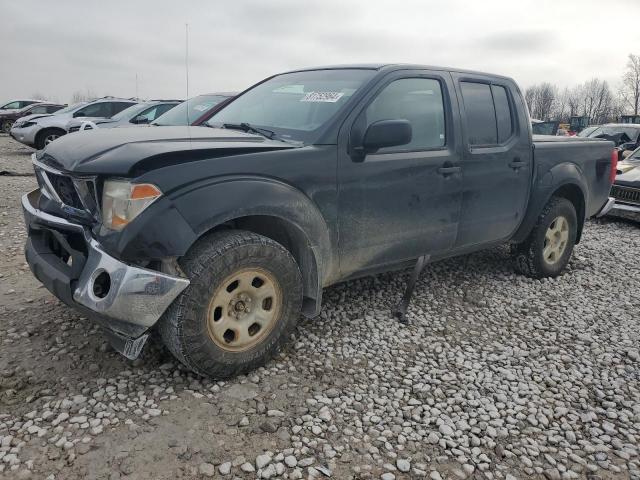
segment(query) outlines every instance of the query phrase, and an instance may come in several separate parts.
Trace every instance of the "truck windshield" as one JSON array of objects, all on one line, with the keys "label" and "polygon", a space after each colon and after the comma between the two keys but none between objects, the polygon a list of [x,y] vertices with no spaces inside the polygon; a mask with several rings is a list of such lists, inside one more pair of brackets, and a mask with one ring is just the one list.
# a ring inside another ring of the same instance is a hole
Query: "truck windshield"
[{"label": "truck windshield", "polygon": [[273,131],[279,138],[306,143],[312,143],[319,133],[319,129],[326,125],[331,118],[336,115],[352,95],[369,79],[375,74],[375,70],[355,69],[341,69],[337,70],[319,70],[289,73],[276,76],[256,86],[239,97],[214,115],[206,124],[219,128],[225,124],[248,124]]}]

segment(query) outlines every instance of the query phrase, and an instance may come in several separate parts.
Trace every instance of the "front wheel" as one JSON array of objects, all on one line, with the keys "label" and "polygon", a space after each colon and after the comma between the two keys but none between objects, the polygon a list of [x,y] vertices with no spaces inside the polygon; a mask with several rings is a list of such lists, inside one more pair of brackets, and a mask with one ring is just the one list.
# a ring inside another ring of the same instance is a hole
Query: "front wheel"
[{"label": "front wheel", "polygon": [[557,277],[564,270],[570,259],[577,236],[577,217],[574,205],[567,198],[552,197],[541,213],[536,224],[526,240],[515,248],[515,259],[516,269],[521,273],[533,278]]},{"label": "front wheel", "polygon": [[179,263],[191,282],[166,312],[159,323],[160,335],[168,349],[187,367],[199,374],[219,378],[228,377],[251,370],[262,365],[275,354],[294,329],[301,310],[302,298],[301,273],[295,260],[283,246],[268,238],[247,231],[225,231],[212,234],[200,240]]},{"label": "front wheel", "polygon": [[4,120],[2,123],[1,128],[2,132],[8,134],[10,131],[13,125],[14,121],[12,120]]},{"label": "front wheel", "polygon": [[49,128],[42,131],[36,136],[35,143],[36,149],[40,150],[44,148],[51,143],[56,140],[67,133],[63,130],[55,128]]}]

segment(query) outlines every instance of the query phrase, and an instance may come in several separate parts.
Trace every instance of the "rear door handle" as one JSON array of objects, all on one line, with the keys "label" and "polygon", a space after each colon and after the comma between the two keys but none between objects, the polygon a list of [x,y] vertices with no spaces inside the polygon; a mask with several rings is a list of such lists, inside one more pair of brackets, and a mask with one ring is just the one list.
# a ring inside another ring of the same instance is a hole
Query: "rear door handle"
[{"label": "rear door handle", "polygon": [[454,166],[450,167],[441,167],[437,169],[438,173],[445,177],[461,172],[461,167],[457,166]]},{"label": "rear door handle", "polygon": [[525,166],[526,164],[527,163],[518,158],[514,158],[509,164],[509,166],[515,170],[516,170]]}]

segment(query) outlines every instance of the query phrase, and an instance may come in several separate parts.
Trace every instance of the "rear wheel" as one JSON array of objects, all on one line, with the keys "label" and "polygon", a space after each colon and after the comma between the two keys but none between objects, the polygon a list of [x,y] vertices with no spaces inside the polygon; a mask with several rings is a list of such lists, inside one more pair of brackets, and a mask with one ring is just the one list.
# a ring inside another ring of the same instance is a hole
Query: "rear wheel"
[{"label": "rear wheel", "polygon": [[2,132],[7,134],[9,133],[14,122],[13,120],[4,120],[2,123],[1,128]]},{"label": "rear wheel", "polygon": [[559,197],[552,197],[543,210],[528,238],[521,244],[516,246],[514,250],[516,267],[519,272],[534,278],[556,277],[564,270],[570,259],[577,236],[577,217],[575,208],[569,200]]},{"label": "rear wheel", "polygon": [[166,346],[186,366],[199,374],[222,378],[251,370],[263,364],[276,353],[295,327],[300,312],[302,300],[301,276],[297,263],[285,248],[271,239],[246,231],[228,231],[215,233],[199,241],[179,263],[191,282],[165,313],[159,324],[159,332]]},{"label": "rear wheel", "polygon": [[42,131],[36,136],[35,145],[38,150],[45,148],[49,144],[54,141],[58,138],[66,134],[65,130],[54,128],[50,128]]}]

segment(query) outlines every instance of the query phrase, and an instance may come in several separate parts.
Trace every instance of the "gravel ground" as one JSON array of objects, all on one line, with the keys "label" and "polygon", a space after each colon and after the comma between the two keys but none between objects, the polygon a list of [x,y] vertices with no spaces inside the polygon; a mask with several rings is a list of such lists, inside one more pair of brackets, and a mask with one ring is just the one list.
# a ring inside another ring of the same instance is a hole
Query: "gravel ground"
[{"label": "gravel ground", "polygon": [[[409,314],[412,324],[404,327],[391,318],[390,309],[402,292],[406,274],[388,274],[328,288],[321,319],[301,320],[295,338],[277,359],[248,376],[221,383],[197,377],[182,369],[158,343],[149,344],[142,358],[131,363],[112,351],[92,324],[48,294],[32,277],[21,253],[25,235],[18,197],[36,184],[33,177],[0,175],[0,479],[49,479],[304,478],[445,479],[484,478],[507,479],[640,478],[640,356],[639,352],[640,230],[637,224],[614,220],[589,223],[566,274],[555,280],[534,281],[514,274],[505,247],[431,265],[420,280]],[[29,174],[29,150],[0,135],[0,171]]]}]

